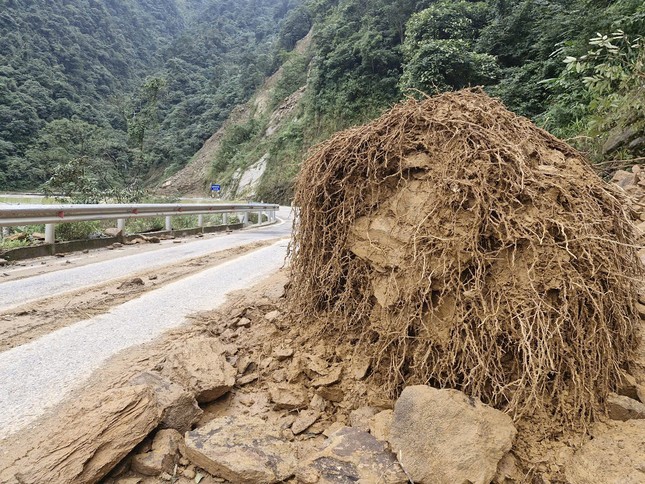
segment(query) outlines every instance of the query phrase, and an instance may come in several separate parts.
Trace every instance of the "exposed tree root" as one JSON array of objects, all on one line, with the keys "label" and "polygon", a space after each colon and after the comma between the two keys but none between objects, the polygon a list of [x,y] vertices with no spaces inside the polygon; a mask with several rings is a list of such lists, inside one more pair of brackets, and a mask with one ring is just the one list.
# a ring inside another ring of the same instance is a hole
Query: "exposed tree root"
[{"label": "exposed tree root", "polygon": [[561,424],[576,426],[594,418],[628,362],[635,345],[637,278],[641,276],[632,227],[625,214],[620,193],[601,180],[580,153],[479,91],[468,90],[400,104],[371,124],[343,131],[318,147],[304,165],[296,187],[295,203],[300,209],[292,248],[290,309],[301,321],[324,322],[321,333],[333,338],[356,338],[360,351],[375,360],[372,378],[384,385],[394,398],[404,385],[423,383],[459,389],[517,417],[538,411],[545,411]]}]

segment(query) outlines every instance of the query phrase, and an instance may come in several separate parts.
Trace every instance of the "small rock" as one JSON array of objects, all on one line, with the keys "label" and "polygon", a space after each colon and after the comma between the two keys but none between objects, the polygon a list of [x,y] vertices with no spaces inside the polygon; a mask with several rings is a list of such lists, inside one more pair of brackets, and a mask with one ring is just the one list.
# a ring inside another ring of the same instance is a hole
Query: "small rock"
[{"label": "small rock", "polygon": [[152,275],[147,278],[151,281],[157,280],[158,278],[158,276],[156,275]]},{"label": "small rock", "polygon": [[621,377],[616,393],[619,395],[622,395],[640,401],[638,394],[638,385],[636,379],[631,374],[624,373]]},{"label": "small rock", "polygon": [[187,478],[190,479],[194,479],[196,476],[195,466],[190,466],[182,471],[182,475]]},{"label": "small rock", "polygon": [[328,437],[337,431],[341,429],[346,427],[346,425],[340,422],[333,422],[328,428],[323,431],[323,436],[324,434],[327,438]]},{"label": "small rock", "polygon": [[162,474],[163,472],[172,473],[179,459],[179,444],[183,445],[183,439],[181,434],[173,429],[168,429],[157,432],[152,444],[152,450],[143,454],[137,454],[132,459],[131,467],[135,471],[141,474],[152,476],[156,476]]},{"label": "small rock", "polygon": [[607,400],[607,406],[609,417],[613,420],[625,421],[635,419],[645,419],[645,405],[634,399],[622,395],[610,394]]},{"label": "small rock", "polygon": [[225,349],[218,340],[200,335],[180,343],[173,353],[167,356],[163,365],[162,374],[166,375],[169,379],[183,386],[195,394],[196,400],[200,403],[207,403],[216,399],[230,391],[235,384],[236,378],[236,369],[228,363],[224,355]]},{"label": "small rock", "polygon": [[186,434],[187,453],[190,460],[195,464],[213,475],[235,483],[276,483],[287,479],[294,475],[297,465],[295,450],[290,443],[282,439],[280,429],[256,417],[236,416],[238,417],[222,417],[214,419],[205,426]]},{"label": "small rock", "polygon": [[320,417],[321,413],[317,411],[305,411],[300,413],[292,425],[291,429],[294,435],[297,435],[303,432],[313,425]]},{"label": "small rock", "polygon": [[63,253],[57,253],[56,252],[55,257],[62,258],[66,257],[67,254]]},{"label": "small rock", "polygon": [[319,387],[316,393],[326,400],[337,403],[343,402],[344,398],[344,393],[341,388],[337,387]]},{"label": "small rock", "polygon": [[343,427],[331,435],[327,440],[323,449],[306,459],[298,470],[296,477],[299,482],[310,483],[337,483],[354,482],[396,484],[404,484],[409,481],[398,464],[395,456],[387,450],[384,443],[378,441],[368,433],[348,427]]},{"label": "small rock", "polygon": [[378,413],[368,420],[369,432],[378,440],[388,442],[390,437],[390,433],[393,417],[393,410],[385,410]]},{"label": "small rock", "polygon": [[[520,469],[517,463],[517,460],[512,453],[507,453],[502,459],[498,465],[497,472],[493,482],[495,484],[505,484],[509,482],[515,483],[516,482],[522,482],[524,479],[524,474]],[[559,472],[559,468],[557,468],[555,472]]]},{"label": "small rock", "polygon": [[104,234],[108,236],[109,237],[118,237],[122,236],[122,230],[117,228],[112,227],[104,230]]},{"label": "small rock", "polygon": [[239,374],[243,374],[250,370],[253,371],[257,366],[254,361],[253,356],[245,354],[239,358],[235,366],[236,366]]},{"label": "small rock", "polygon": [[367,406],[365,407],[361,407],[357,409],[350,412],[349,419],[351,427],[361,430],[365,431],[369,431],[369,420],[373,417],[379,412],[376,408]]},{"label": "small rock", "polygon": [[331,370],[327,375],[320,377],[312,381],[311,384],[314,387],[329,386],[337,383],[340,379],[342,372],[342,366],[337,366]]},{"label": "small rock", "polygon": [[496,473],[498,464],[505,454],[510,451],[516,432],[511,417],[455,390],[439,390],[422,385],[406,387],[395,405],[390,435],[390,443],[394,452],[399,456],[400,463],[414,482],[445,484],[469,482],[476,484],[489,484]]},{"label": "small rock", "polygon": [[272,356],[278,360],[278,361],[282,361],[293,356],[294,352],[292,348],[281,346],[278,347],[273,349]]},{"label": "small rock", "polygon": [[357,380],[361,380],[365,378],[370,368],[371,364],[369,359],[357,359],[352,362],[352,370],[351,370],[353,378]]},{"label": "small rock", "polygon": [[160,474],[159,477],[162,481],[166,481],[168,482],[173,480],[173,478],[171,474],[166,472],[164,472]]},{"label": "small rock", "polygon": [[145,282],[140,278],[135,278],[131,280],[123,282],[123,283],[116,288],[119,290],[133,288],[146,285],[145,284]]},{"label": "small rock", "polygon": [[307,406],[308,400],[306,391],[301,387],[293,385],[281,384],[283,385],[277,385],[269,389],[271,401],[274,405],[274,410],[295,410],[304,408]]},{"label": "small rock", "polygon": [[9,263],[8,262],[6,259],[0,258],[0,266],[5,266]]},{"label": "small rock", "polygon": [[271,323],[272,323],[281,316],[280,310],[279,312],[277,309],[266,314],[264,318],[265,318],[265,320]]},{"label": "small rock", "polygon": [[309,404],[309,408],[320,411],[320,412],[324,412],[327,406],[327,403],[325,399],[320,396],[321,395],[316,394],[314,396]]},{"label": "small rock", "polygon": [[241,377],[237,379],[236,384],[240,387],[247,385],[255,381],[259,378],[259,374],[257,372],[253,373],[250,373]]},{"label": "small rock", "polygon": [[130,383],[134,385],[146,385],[150,386],[157,399],[160,409],[162,409],[161,422],[160,427],[175,429],[183,434],[187,431],[191,429],[193,423],[197,421],[203,412],[199,407],[196,400],[193,395],[180,385],[174,383],[158,374],[150,372],[145,372],[132,379]]},{"label": "small rock", "polygon": [[237,327],[249,327],[251,324],[251,320],[247,318],[242,318],[238,320],[236,324]]},{"label": "small rock", "polygon": [[84,254],[88,254],[89,253],[89,249],[85,249],[81,252]]},{"label": "small rock", "polygon": [[173,240],[173,243],[176,244],[180,244],[183,242],[180,240]]},{"label": "small rock", "polygon": [[112,245],[115,249],[118,248],[122,248],[124,244],[117,242],[113,243]]}]

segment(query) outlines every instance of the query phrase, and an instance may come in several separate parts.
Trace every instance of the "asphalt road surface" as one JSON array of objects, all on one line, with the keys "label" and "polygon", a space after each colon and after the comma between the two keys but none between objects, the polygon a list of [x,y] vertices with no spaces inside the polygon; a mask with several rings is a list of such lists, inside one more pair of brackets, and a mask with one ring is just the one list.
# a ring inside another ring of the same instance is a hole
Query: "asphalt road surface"
[{"label": "asphalt road surface", "polygon": [[0,353],[0,438],[4,438],[29,424],[58,403],[85,380],[110,357],[127,348],[149,342],[168,330],[183,325],[190,314],[219,307],[228,293],[253,285],[283,266],[291,227],[290,212],[285,209],[277,214],[282,220],[278,224],[185,243],[156,248],[150,251],[128,255],[79,267],[64,268],[51,272],[0,283],[0,311],[41,298],[88,287],[159,265],[180,261],[259,241],[276,242],[141,295],[100,315],[51,332],[35,340]]}]

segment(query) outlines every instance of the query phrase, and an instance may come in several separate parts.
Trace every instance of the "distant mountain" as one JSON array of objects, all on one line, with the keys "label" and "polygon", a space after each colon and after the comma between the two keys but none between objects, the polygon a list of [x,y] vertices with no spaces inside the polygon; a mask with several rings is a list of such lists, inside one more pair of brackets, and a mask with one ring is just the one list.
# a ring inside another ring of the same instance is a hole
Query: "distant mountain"
[{"label": "distant mountain", "polygon": [[[72,120],[65,127],[66,131],[99,130],[101,138],[110,140],[109,154],[104,147],[88,151],[96,164],[110,164],[110,183],[125,183],[135,177],[147,178],[170,167],[180,167],[222,123],[235,105],[245,101],[275,65],[273,43],[285,15],[297,4],[297,0],[106,0],[0,0],[0,189],[35,188],[49,179],[58,164],[74,157],[67,142],[61,139],[61,123],[51,124],[57,120]],[[51,158],[52,149],[62,156]]]}]

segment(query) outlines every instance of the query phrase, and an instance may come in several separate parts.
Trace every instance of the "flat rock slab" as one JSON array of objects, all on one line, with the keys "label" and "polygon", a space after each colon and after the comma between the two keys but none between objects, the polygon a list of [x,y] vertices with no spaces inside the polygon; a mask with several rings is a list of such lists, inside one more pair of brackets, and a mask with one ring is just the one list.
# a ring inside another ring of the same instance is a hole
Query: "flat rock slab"
[{"label": "flat rock slab", "polygon": [[[134,386],[116,390],[100,396],[90,396],[75,405],[69,413],[61,415],[54,429],[39,429],[40,442],[29,442],[29,449],[8,449],[0,454],[0,483],[38,484],[42,483],[71,484],[96,483],[116,465],[160,423],[160,412],[152,392],[148,386]],[[21,454],[13,461],[8,453]]]},{"label": "flat rock slab", "polygon": [[567,481],[573,484],[601,483],[608,484],[635,484],[645,482],[645,420],[630,420],[625,422],[613,422],[607,426],[600,424],[592,429],[593,439],[585,444],[574,455],[571,462],[565,471]]},{"label": "flat rock slab", "polygon": [[391,484],[403,484],[409,482],[397,461],[395,456],[386,448],[386,444],[377,440],[367,432],[349,427],[343,427],[330,435],[325,443],[323,449],[306,460],[297,473],[298,482],[323,484],[357,482]]},{"label": "flat rock slab", "polygon": [[425,386],[413,386],[405,388],[395,406],[390,435],[390,443],[400,462],[415,483],[449,484],[469,482],[473,484],[489,484],[495,475],[498,463],[511,448],[516,432],[510,417],[457,390],[440,390]]},{"label": "flat rock slab", "polygon": [[182,386],[195,395],[196,400],[200,403],[206,403],[212,401],[229,392],[235,384],[236,369],[226,361],[224,354],[225,350],[224,346],[216,339],[201,335],[182,342],[175,352],[169,355],[164,363],[162,373],[170,379]]},{"label": "flat rock slab", "polygon": [[297,465],[294,449],[291,443],[282,440],[280,429],[256,417],[241,416],[216,418],[203,427],[187,433],[185,437],[187,456],[194,464],[204,469],[214,476],[223,478],[234,483],[247,484],[268,484],[282,481],[294,475]]}]

